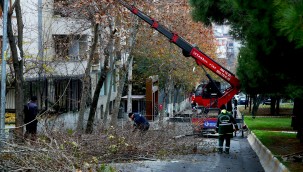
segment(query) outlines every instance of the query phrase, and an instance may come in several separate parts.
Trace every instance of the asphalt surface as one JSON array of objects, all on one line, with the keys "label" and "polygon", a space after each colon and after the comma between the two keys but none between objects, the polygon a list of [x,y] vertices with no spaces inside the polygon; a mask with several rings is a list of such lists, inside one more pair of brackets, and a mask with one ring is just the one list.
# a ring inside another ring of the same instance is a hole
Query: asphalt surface
[{"label": "asphalt surface", "polygon": [[[241,135],[234,137],[231,141],[231,145],[230,154],[219,154],[215,152],[204,155],[202,154],[194,154],[182,156],[175,157],[174,159],[165,160],[147,161],[141,161],[129,163],[124,163],[110,164],[114,167],[120,172],[230,172],[264,172],[264,170],[257,155],[251,147],[248,141],[246,136],[242,137]],[[217,142],[217,138],[205,138],[212,142]]]}]

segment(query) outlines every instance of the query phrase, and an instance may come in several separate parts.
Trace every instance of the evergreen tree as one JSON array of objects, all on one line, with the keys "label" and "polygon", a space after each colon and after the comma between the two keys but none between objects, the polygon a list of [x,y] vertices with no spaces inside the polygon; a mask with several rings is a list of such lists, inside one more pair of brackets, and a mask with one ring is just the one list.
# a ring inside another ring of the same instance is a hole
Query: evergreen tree
[{"label": "evergreen tree", "polygon": [[[240,52],[240,56],[238,70],[237,74],[241,82],[243,90],[253,93],[260,92],[260,93],[275,94],[276,96],[285,95],[289,95],[296,100],[302,98],[303,78],[300,71],[301,66],[300,59],[303,53],[302,42],[302,21],[303,5],[302,1],[279,0],[265,1],[258,0],[252,1],[230,0],[223,1],[205,0],[189,0],[192,7],[192,15],[195,21],[201,21],[208,25],[213,22],[221,24],[229,24],[231,27],[231,34],[236,38],[242,41],[244,46]],[[260,66],[258,67],[250,66],[246,63],[250,63]],[[303,132],[303,128],[297,128],[300,134]],[[294,103],[297,106],[303,107],[300,103]],[[300,120],[299,125],[303,124],[303,120]]]}]

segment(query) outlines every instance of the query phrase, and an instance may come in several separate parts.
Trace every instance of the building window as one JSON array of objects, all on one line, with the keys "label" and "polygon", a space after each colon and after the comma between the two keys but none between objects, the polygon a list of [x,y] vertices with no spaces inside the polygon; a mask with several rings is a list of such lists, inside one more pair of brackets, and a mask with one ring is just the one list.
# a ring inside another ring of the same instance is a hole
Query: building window
[{"label": "building window", "polygon": [[77,111],[80,109],[80,103],[82,87],[81,79],[77,79],[69,81],[69,79],[55,79],[54,83],[55,93],[54,98],[55,96],[54,102],[50,102],[56,112],[60,112]]},{"label": "building window", "polygon": [[69,42],[69,37],[65,35],[54,35],[53,38],[54,38],[55,46],[56,59],[61,59],[68,58],[68,50],[69,44],[70,40]]},{"label": "building window", "polygon": [[87,38],[87,36],[71,35],[53,35],[55,52],[56,56],[56,60],[63,60],[76,61],[81,59],[86,58],[86,51],[88,47]]}]

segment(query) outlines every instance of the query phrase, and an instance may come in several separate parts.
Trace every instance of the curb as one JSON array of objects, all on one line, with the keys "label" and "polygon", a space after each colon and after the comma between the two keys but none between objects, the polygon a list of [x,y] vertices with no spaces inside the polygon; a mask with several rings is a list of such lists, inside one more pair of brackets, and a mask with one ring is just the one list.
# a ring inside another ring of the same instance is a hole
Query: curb
[{"label": "curb", "polygon": [[260,162],[265,171],[266,172],[291,172],[275,157],[274,157],[270,150],[265,147],[255,135],[253,132],[249,131],[247,138],[249,143],[258,156],[260,160]]}]

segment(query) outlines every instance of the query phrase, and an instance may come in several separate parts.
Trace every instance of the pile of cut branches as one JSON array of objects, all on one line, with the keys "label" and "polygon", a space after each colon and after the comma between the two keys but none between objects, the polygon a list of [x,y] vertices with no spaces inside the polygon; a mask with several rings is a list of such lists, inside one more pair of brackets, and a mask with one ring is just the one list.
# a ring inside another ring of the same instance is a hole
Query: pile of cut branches
[{"label": "pile of cut branches", "polygon": [[77,135],[73,130],[60,131],[56,130],[40,132],[36,141],[26,141],[23,143],[15,143],[10,140],[3,142],[3,148],[0,155],[0,169],[7,171],[75,171],[79,170],[84,171],[99,171],[107,165],[111,163],[125,162],[129,162],[137,160],[149,160],[164,159],[172,156],[196,153],[208,153],[214,150],[215,144],[207,142],[202,138],[196,138],[193,136],[174,139],[175,135],[182,134],[183,129],[175,124],[168,124],[163,127],[159,127],[159,129],[151,129],[144,133],[137,131],[133,132],[130,126],[126,126],[117,128],[110,127],[106,130],[98,129],[92,134],[87,134]]}]

